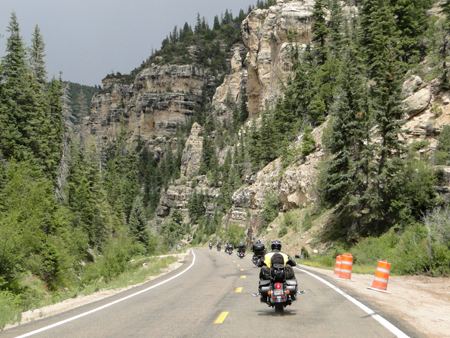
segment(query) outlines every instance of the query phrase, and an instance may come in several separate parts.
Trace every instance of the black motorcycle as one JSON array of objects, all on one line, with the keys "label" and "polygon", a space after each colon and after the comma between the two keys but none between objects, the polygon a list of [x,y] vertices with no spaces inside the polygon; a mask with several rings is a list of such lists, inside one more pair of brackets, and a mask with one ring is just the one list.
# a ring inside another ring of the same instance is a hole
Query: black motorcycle
[{"label": "black motorcycle", "polygon": [[221,251],[221,245],[217,245],[217,251]]},{"label": "black motorcycle", "polygon": [[239,250],[238,249],[237,256],[242,259],[244,257],[245,257],[246,254],[245,251]]},{"label": "black motorcycle", "polygon": [[209,244],[209,247],[211,251],[212,249],[212,244]]},{"label": "black motorcycle", "polygon": [[285,274],[285,267],[281,264],[274,264],[271,269],[271,278],[268,280],[259,280],[259,293],[252,293],[253,297],[261,296],[261,302],[265,303],[270,307],[275,308],[275,311],[279,312],[283,312],[285,307],[292,304],[293,301],[295,301],[297,296],[305,293],[305,291],[297,291],[298,285],[296,279],[286,279]]},{"label": "black motorcycle", "polygon": [[253,255],[252,258],[252,263],[256,265],[258,267],[262,267],[264,260],[264,256]]}]

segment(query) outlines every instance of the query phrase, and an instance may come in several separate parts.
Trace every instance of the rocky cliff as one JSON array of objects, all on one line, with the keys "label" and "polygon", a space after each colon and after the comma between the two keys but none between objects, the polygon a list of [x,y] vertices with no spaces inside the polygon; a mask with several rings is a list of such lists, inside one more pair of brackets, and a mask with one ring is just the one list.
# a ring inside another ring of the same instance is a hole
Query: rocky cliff
[{"label": "rocky cliff", "polygon": [[101,145],[114,140],[120,130],[122,121],[132,142],[139,137],[155,155],[160,154],[168,140],[174,135],[178,126],[185,123],[192,114],[195,104],[200,102],[202,90],[204,86],[212,85],[214,79],[207,70],[193,65],[167,65],[163,66],[155,66],[145,69],[138,74],[132,84],[122,84],[119,79],[109,78],[103,80],[104,89],[93,97],[91,103],[91,114],[83,120],[81,131],[82,138],[92,134]]},{"label": "rocky cliff", "polygon": [[309,42],[311,33],[312,19],[311,15],[315,1],[310,0],[287,2],[279,0],[277,5],[266,9],[254,9],[243,22],[241,30],[244,43],[248,50],[246,61],[248,74],[247,92],[249,113],[250,117],[256,116],[267,106],[272,106],[283,91],[287,76],[291,73],[292,65],[288,53],[289,49],[288,32],[295,32],[297,36],[296,43],[302,45]]}]

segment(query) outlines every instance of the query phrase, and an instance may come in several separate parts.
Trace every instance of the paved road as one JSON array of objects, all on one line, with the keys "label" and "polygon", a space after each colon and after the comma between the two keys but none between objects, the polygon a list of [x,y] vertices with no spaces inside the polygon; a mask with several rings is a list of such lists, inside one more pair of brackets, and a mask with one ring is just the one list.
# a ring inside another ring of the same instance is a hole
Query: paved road
[{"label": "paved road", "polygon": [[[283,314],[279,314],[266,305],[259,302],[259,298],[251,297],[251,293],[257,291],[259,269],[251,263],[250,255],[240,260],[235,254],[230,256],[222,251],[203,249],[195,249],[195,262],[193,254],[186,256],[186,264],[181,268],[165,276],[143,285],[97,302],[54,316],[2,332],[0,337],[17,337],[62,321],[70,320],[63,324],[29,336],[37,337],[213,337],[391,337],[395,335],[350,301],[328,286],[302,271],[296,270],[300,290],[305,290],[306,294],[298,297],[298,301],[286,308]],[[169,278],[173,278],[165,283],[159,284]],[[122,301],[118,301],[127,296],[131,297]],[[72,320],[73,316],[83,316]],[[95,311],[102,306],[106,308]],[[139,295],[133,296],[138,291]],[[82,315],[90,311],[88,315]]]}]

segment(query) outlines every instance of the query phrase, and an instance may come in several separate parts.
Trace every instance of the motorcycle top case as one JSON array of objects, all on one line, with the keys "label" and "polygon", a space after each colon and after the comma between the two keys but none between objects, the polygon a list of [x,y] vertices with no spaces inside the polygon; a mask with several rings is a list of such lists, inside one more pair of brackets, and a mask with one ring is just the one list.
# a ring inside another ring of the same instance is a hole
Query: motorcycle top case
[{"label": "motorcycle top case", "polygon": [[261,252],[265,250],[265,245],[262,243],[258,243],[260,244],[254,244],[253,247],[253,251],[256,252]]}]

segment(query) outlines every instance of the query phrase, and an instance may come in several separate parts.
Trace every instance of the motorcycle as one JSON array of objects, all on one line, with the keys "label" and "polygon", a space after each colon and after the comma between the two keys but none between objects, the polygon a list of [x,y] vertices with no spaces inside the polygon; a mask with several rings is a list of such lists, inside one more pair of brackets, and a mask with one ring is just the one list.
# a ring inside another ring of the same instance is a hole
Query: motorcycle
[{"label": "motorcycle", "polygon": [[245,251],[238,251],[237,254],[238,257],[242,259],[244,256],[245,258],[246,253],[245,255]]},{"label": "motorcycle", "polygon": [[221,251],[221,245],[217,245],[217,251]]},{"label": "motorcycle", "polygon": [[261,296],[261,302],[266,304],[270,307],[275,308],[275,312],[283,312],[285,307],[292,304],[292,302],[296,300],[296,296],[306,293],[303,291],[298,291],[297,279],[285,279],[285,267],[281,264],[274,264],[271,270],[271,278],[268,280],[259,280],[259,293],[253,293],[252,296],[255,297]]},{"label": "motorcycle", "polygon": [[212,250],[212,244],[209,244],[209,249]]},{"label": "motorcycle", "polygon": [[225,251],[225,253],[227,253],[231,255],[233,252],[233,251],[232,247],[228,246],[226,246]]},{"label": "motorcycle", "polygon": [[252,258],[252,263],[256,265],[258,267],[262,267],[264,259],[264,256],[253,255]]}]

